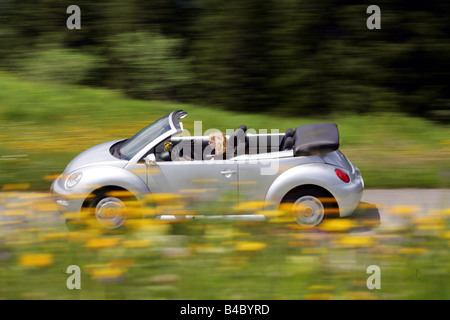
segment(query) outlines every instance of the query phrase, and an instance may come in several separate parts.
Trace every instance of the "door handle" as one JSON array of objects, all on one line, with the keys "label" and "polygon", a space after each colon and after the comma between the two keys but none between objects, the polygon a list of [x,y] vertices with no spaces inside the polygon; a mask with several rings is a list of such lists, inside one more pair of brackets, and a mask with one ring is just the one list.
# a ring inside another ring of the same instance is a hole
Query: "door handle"
[{"label": "door handle", "polygon": [[219,172],[227,178],[231,177],[233,173],[234,174],[236,173],[236,171],[230,170],[229,170],[221,170],[223,171]]}]

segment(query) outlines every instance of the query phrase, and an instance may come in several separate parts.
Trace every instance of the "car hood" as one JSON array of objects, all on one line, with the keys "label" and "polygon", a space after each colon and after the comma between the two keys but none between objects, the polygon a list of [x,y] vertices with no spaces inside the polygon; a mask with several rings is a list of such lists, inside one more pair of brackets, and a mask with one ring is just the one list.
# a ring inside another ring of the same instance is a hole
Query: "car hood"
[{"label": "car hood", "polygon": [[113,145],[122,140],[116,140],[100,144],[88,149],[80,154],[71,161],[68,165],[64,171],[65,174],[69,174],[74,171],[83,167],[95,165],[107,165],[114,166],[123,167],[129,162],[126,160],[122,160],[115,157],[110,153],[110,149]]}]

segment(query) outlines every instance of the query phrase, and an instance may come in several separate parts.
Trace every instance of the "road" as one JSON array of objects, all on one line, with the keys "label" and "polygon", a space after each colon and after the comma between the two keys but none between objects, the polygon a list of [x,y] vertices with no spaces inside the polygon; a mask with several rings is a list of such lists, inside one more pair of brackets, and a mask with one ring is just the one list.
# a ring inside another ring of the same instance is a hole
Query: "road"
[{"label": "road", "polygon": [[401,213],[409,213],[415,216],[424,216],[432,214],[435,211],[450,210],[450,189],[369,189],[364,191],[363,197],[361,202],[375,205],[379,211],[380,221],[380,225],[388,227],[396,225],[401,222]]},{"label": "road", "polygon": [[[357,219],[372,219],[379,220],[377,224],[384,227],[396,226],[402,221],[398,213],[406,212],[418,216],[424,216],[434,212],[434,210],[450,210],[450,189],[366,189],[361,202],[364,208],[363,215],[357,214],[352,218]],[[52,202],[48,193],[28,192],[0,192],[0,232],[7,232],[18,228],[29,227],[33,227],[34,225],[56,227],[62,225],[64,222],[57,211],[54,203]],[[366,232],[371,230],[361,230],[361,232]]]}]

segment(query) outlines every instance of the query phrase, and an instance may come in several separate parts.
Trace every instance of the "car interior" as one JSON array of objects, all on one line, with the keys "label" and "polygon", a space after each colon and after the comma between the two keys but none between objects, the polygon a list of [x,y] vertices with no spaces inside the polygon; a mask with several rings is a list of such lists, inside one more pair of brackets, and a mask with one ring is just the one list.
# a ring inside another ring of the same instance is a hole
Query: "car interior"
[{"label": "car interior", "polygon": [[[274,152],[273,150],[280,152],[288,150],[293,150],[293,156],[305,156],[330,152],[339,149],[339,133],[336,124],[330,123],[318,123],[299,126],[295,129],[288,128],[284,134],[248,134],[246,125],[242,125],[227,137],[226,155],[226,159],[230,159],[237,156],[244,155],[253,155]],[[209,144],[209,136],[193,137],[184,137],[176,136],[170,138],[158,145],[155,149],[156,161],[196,160],[210,160],[214,154]]]},{"label": "car interior", "polygon": [[[239,155],[258,154],[276,151],[283,151],[292,149],[294,145],[294,130],[289,128],[285,134],[247,134],[247,127],[243,124],[227,137],[226,154],[227,160]],[[174,136],[167,139],[154,148],[157,161],[197,160],[210,160],[214,154],[209,144],[209,136],[193,137],[188,137]]]}]

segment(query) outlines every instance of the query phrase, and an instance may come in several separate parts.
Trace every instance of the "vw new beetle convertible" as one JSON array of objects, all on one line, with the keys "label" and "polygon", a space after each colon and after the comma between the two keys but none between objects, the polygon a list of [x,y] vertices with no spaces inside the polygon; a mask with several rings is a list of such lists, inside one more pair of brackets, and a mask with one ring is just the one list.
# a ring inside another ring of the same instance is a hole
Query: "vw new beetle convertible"
[{"label": "vw new beetle convertible", "polygon": [[[212,160],[215,152],[211,149],[209,136],[185,136],[181,119],[186,118],[187,112],[177,110],[156,121],[130,138],[103,143],[86,150],[70,162],[63,173],[53,183],[51,189],[53,197],[62,213],[79,214],[80,220],[83,212],[87,212],[102,227],[116,229],[125,226],[131,210],[125,198],[133,198],[135,203],[144,203],[148,195],[171,194],[185,196],[190,199],[192,206],[206,200],[211,202],[210,211],[226,212],[220,201],[224,195],[236,200],[237,207],[252,203],[263,203],[262,208],[258,212],[261,216],[281,210],[288,210],[298,224],[307,227],[318,226],[327,216],[343,217],[351,215],[359,204],[364,188],[364,183],[359,169],[350,162],[339,149],[339,134],[337,125],[333,123],[317,123],[299,126],[281,133],[251,133],[244,124],[226,135],[226,153],[223,158]],[[156,207],[155,220],[168,215],[164,206]],[[229,215],[240,211],[229,209]]]}]

